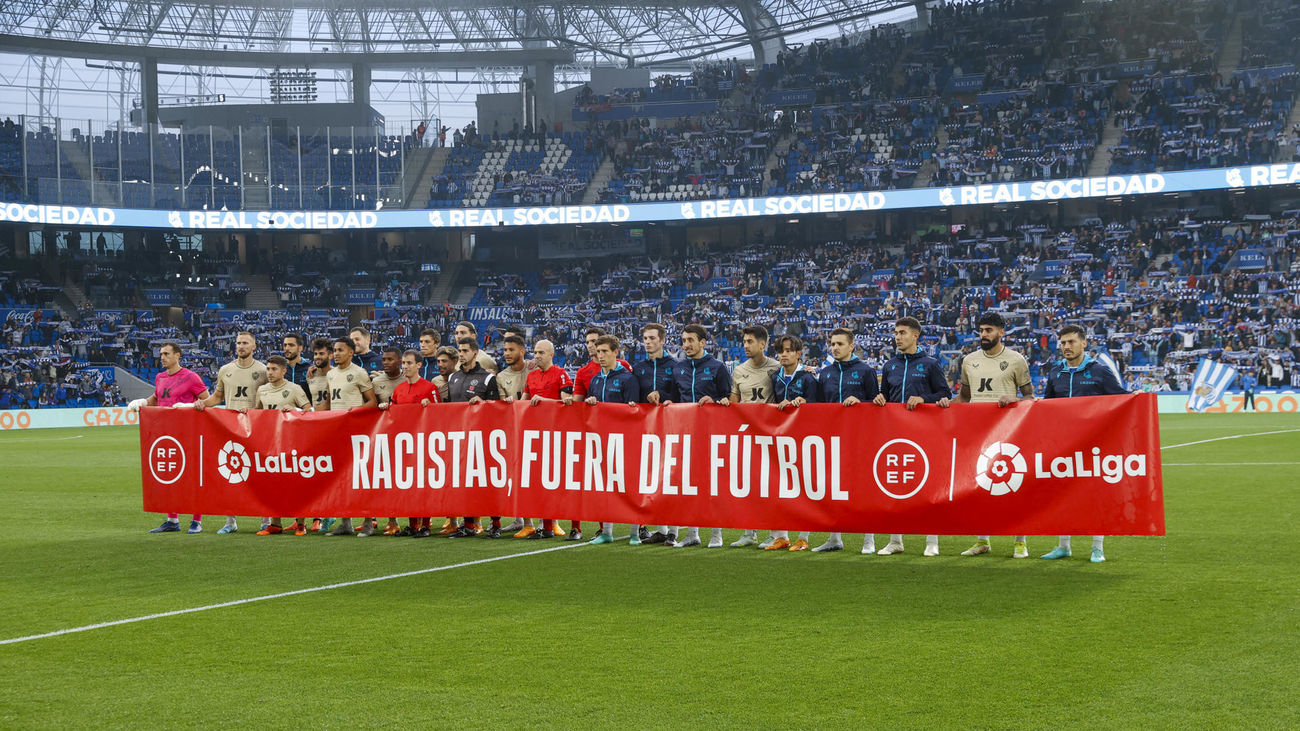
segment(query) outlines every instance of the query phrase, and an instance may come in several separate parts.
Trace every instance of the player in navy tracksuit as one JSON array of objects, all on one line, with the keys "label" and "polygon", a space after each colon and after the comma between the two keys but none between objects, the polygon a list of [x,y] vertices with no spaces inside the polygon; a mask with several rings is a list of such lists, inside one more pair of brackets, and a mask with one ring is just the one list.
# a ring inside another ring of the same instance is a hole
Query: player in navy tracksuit
[{"label": "player in navy tracksuit", "polygon": [[[641,330],[641,338],[647,357],[634,365],[633,370],[639,382],[642,403],[657,404],[679,401],[676,392],[675,373],[680,367],[680,362],[665,353],[666,331],[662,324],[648,323]],[[650,544],[668,543],[675,546],[676,534],[672,526],[663,525],[652,534],[643,526],[637,528],[639,543]]]},{"label": "player in navy tracksuit", "polygon": [[[602,403],[635,404],[640,401],[639,382],[635,375],[623,366],[618,360],[619,342],[616,337],[609,335],[602,335],[595,342],[595,358],[600,367],[600,372],[592,378],[588,386],[586,403],[593,405]],[[612,543],[613,522],[602,522],[600,531],[589,543],[595,545]],[[639,544],[638,526],[633,526],[631,538],[633,542]]]},{"label": "player in navy tracksuit", "polygon": [[[1087,354],[1087,336],[1085,331],[1077,325],[1067,325],[1058,332],[1058,343],[1063,359],[1055,364],[1049,372],[1043,398],[1063,398],[1122,394],[1127,393],[1117,375],[1107,366]],[[1041,557],[1045,559],[1056,559],[1067,558],[1071,555],[1070,536],[1062,535],[1056,548]],[[1091,562],[1097,563],[1104,562],[1104,536],[1096,535],[1093,539]]]},{"label": "player in navy tracksuit", "polygon": [[[903,403],[909,412],[923,403],[934,403],[943,408],[948,408],[952,392],[938,360],[919,351],[918,342],[921,332],[920,322],[909,316],[897,320],[894,330],[897,353],[882,368],[882,391],[872,402],[882,407],[887,403]],[[879,551],[879,555],[893,555],[904,551],[902,534],[892,534],[889,543]],[[939,552],[937,535],[927,535],[924,556],[936,556]]]},{"label": "player in navy tracksuit", "polygon": [[[799,337],[786,334],[775,339],[774,347],[780,368],[772,374],[771,381],[776,406],[782,410],[797,408],[805,403],[815,403],[819,401],[819,389],[817,377],[802,366],[804,343]],[[758,547],[773,551],[782,550],[799,551],[808,550],[809,532],[803,531],[793,545],[789,540],[787,530],[774,530]]]},{"label": "player in navy tracksuit", "polygon": [[[819,391],[822,403],[840,403],[849,406],[873,401],[879,393],[879,386],[874,368],[857,358],[853,353],[854,345],[852,332],[842,327],[831,331],[830,346],[833,362],[820,370],[818,381]],[[817,552],[839,551],[843,548],[842,537],[838,531],[829,535],[827,541],[812,551]],[[863,553],[875,553],[874,538],[868,537],[864,542]]]},{"label": "player in navy tracksuit", "polygon": [[[729,405],[729,397],[732,386],[731,376],[725,364],[706,353],[707,334],[703,326],[692,323],[683,328],[682,339],[683,358],[673,370],[674,382],[679,402],[686,403]],[[669,544],[667,539],[664,544],[679,547],[697,546],[701,544],[698,527],[691,527],[680,542]],[[722,548],[722,533],[720,528],[712,528],[708,548]]]}]

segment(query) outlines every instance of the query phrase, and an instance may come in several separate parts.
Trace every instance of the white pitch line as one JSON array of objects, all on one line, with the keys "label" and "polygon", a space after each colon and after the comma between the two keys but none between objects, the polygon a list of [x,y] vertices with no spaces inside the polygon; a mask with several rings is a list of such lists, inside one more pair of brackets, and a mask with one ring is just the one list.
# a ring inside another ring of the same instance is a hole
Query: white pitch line
[{"label": "white pitch line", "polygon": [[1197,463],[1170,463],[1164,462],[1161,466],[1270,466],[1293,465],[1300,465],[1300,462],[1219,462]]},{"label": "white pitch line", "polygon": [[57,438],[41,438],[19,439],[0,439],[0,446],[16,443],[33,442],[44,442],[63,441],[84,438],[85,435],[72,436]]},{"label": "white pitch line", "polygon": [[1233,435],[1189,442],[1171,445],[1167,445],[1161,448],[1163,450],[1196,445],[1220,441],[1237,439],[1256,436],[1270,435],[1287,433],[1300,432],[1300,429],[1287,429],[1281,430],[1253,433]]},{"label": "white pitch line", "polygon": [[0,646],[76,633],[163,618],[182,615],[329,590],[450,570],[569,549],[585,545],[585,541],[571,544],[524,552],[475,560],[461,563],[325,585],[207,605],[99,623],[38,634],[0,640]]}]

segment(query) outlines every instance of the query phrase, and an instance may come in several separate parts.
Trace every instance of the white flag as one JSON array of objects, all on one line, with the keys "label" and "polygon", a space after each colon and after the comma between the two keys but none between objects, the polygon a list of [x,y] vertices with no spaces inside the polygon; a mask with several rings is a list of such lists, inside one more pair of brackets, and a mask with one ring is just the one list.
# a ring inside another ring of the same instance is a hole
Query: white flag
[{"label": "white flag", "polygon": [[1225,390],[1237,377],[1236,369],[1228,365],[1204,358],[1199,364],[1192,383],[1192,393],[1188,401],[1187,407],[1190,411],[1201,413],[1219,402]]}]

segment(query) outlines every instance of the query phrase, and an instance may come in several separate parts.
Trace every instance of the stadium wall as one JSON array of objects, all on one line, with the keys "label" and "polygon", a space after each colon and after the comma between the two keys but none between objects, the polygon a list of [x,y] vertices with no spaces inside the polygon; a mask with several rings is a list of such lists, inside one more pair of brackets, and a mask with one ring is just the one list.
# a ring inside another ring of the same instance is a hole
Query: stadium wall
[{"label": "stadium wall", "polygon": [[[70,428],[138,425],[138,414],[123,407],[103,407],[99,408],[57,408],[26,410],[0,410],[0,432],[53,428]],[[1255,411],[1259,413],[1297,413],[1300,409],[1300,390],[1290,389],[1258,390],[1255,395]],[[1189,413],[1186,407],[1190,392],[1166,392],[1158,394],[1158,412],[1164,414]],[[1228,391],[1220,402],[1205,413],[1243,413],[1244,395],[1241,391]]]}]

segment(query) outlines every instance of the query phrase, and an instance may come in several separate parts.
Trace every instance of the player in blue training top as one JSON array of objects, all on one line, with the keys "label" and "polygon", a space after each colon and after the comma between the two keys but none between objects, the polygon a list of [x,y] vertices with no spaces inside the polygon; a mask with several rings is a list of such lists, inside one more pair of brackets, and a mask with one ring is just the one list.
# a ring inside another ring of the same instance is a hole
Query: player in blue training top
[{"label": "player in blue training top", "polygon": [[[799,407],[806,403],[815,403],[819,401],[819,389],[816,375],[803,368],[804,343],[799,337],[787,334],[776,338],[774,348],[780,368],[772,374],[771,379],[775,405],[782,410]],[[789,540],[788,531],[773,531],[758,547],[775,552],[779,550],[800,551],[808,550],[809,531],[801,532],[793,545]]]},{"label": "player in blue training top", "polygon": [[[854,355],[853,332],[843,328],[837,328],[831,332],[829,346],[834,361],[820,370],[818,383],[822,403],[841,403],[846,407],[873,401],[879,393],[879,386],[875,370]],[[835,532],[829,535],[826,542],[812,550],[816,552],[842,551],[843,546],[841,533]],[[875,553],[874,537],[868,535],[864,540],[863,553]]]},{"label": "player in blue training top", "polygon": [[[665,353],[666,329],[660,323],[648,323],[641,328],[641,341],[647,357],[634,365],[633,370],[638,379],[642,403],[665,404],[677,401],[675,373],[680,367],[680,362]],[[639,543],[650,544],[666,543],[675,546],[676,534],[672,526],[663,525],[656,531],[650,534],[644,525],[638,528]]]},{"label": "player in blue training top", "polygon": [[[713,404],[728,405],[732,386],[731,375],[725,364],[708,354],[706,349],[708,338],[705,328],[698,324],[689,324],[683,328],[681,339],[684,357],[674,369],[674,380],[678,398],[682,403]],[[701,545],[698,527],[689,527],[688,532],[673,546],[681,548]],[[712,528],[708,548],[719,548],[723,545],[721,528]]]},{"label": "player in blue training top", "polygon": [[[1058,346],[1063,358],[1052,367],[1048,375],[1044,395],[1046,399],[1121,394],[1127,393],[1114,372],[1108,366],[1087,354],[1087,336],[1085,331],[1077,325],[1067,325],[1058,332]],[[1061,535],[1057,546],[1041,558],[1050,560],[1071,557],[1070,535]],[[1096,535],[1093,539],[1091,562],[1097,563],[1104,562],[1104,536]]]},{"label": "player in blue training top", "polygon": [[[603,403],[637,404],[640,400],[639,382],[635,375],[623,366],[619,361],[619,342],[617,338],[609,334],[597,337],[594,346],[595,358],[601,370],[591,380],[588,387],[586,403],[593,405]],[[613,522],[601,522],[601,529],[589,543],[595,545],[612,543]],[[631,540],[634,545],[639,543],[638,526],[632,526]]]},{"label": "player in blue training top", "polygon": [[[894,331],[896,354],[882,368],[882,391],[872,402],[882,407],[887,403],[903,403],[909,412],[924,403],[933,403],[943,408],[948,408],[952,394],[941,365],[936,359],[921,352],[917,345],[922,332],[920,322],[911,316],[896,320]],[[891,534],[889,542],[877,555],[891,555],[905,552],[902,534]],[[924,556],[935,556],[939,554],[938,535],[927,535]]]}]

